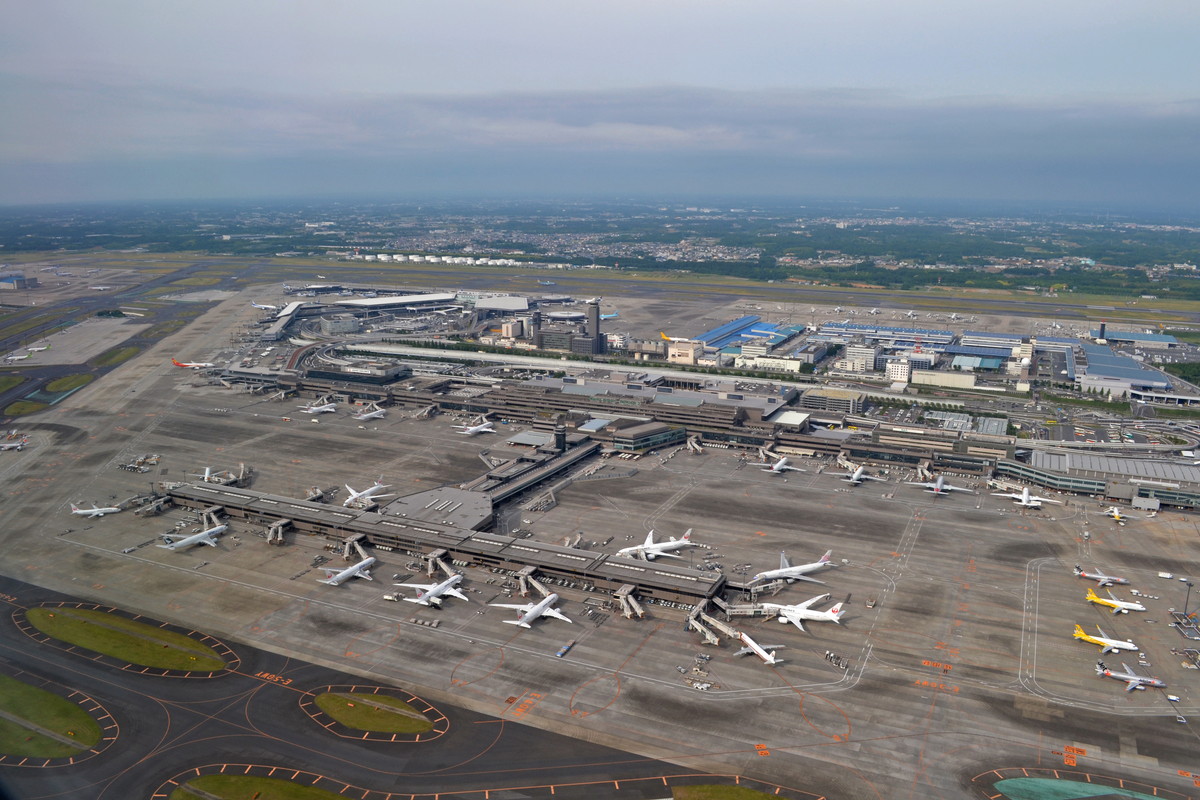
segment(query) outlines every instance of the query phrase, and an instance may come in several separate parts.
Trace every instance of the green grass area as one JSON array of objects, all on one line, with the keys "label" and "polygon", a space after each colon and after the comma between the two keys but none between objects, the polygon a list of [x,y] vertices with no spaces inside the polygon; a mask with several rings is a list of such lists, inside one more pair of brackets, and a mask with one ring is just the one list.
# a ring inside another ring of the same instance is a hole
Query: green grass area
[{"label": "green grass area", "polygon": [[19,416],[31,414],[43,410],[48,407],[48,404],[39,402],[22,400],[13,403],[4,409],[4,414],[11,416]]},{"label": "green grass area", "polygon": [[92,747],[101,740],[101,728],[77,703],[0,673],[0,710],[31,723],[36,727],[65,736],[79,744],[74,746],[43,735],[10,720],[0,718],[0,752],[7,755],[52,758],[67,757]]},{"label": "green grass area", "polygon": [[760,800],[777,795],[738,786],[710,785],[699,785],[695,786],[672,787],[672,800]]},{"label": "green grass area", "polygon": [[116,614],[93,610],[38,607],[25,612],[30,623],[49,636],[129,663],[164,669],[204,671],[223,670],[225,663],[212,648],[187,636],[131,620]]},{"label": "green grass area", "polygon": [[[402,700],[388,695],[364,693],[323,693],[314,699],[320,709],[346,727],[358,730],[386,733],[397,733],[412,734],[425,732],[433,728],[433,723]],[[396,708],[397,712],[381,709],[377,705],[385,705]]]},{"label": "green grass area", "polygon": [[[198,800],[203,797],[217,797],[223,800],[344,800],[344,796],[318,788],[279,779],[231,775],[206,775],[189,780],[170,795],[170,800]],[[188,786],[193,786],[204,795],[187,791]]]},{"label": "green grass area", "polygon": [[23,383],[26,379],[20,375],[8,374],[6,375],[0,375],[0,393],[5,392]]},{"label": "green grass area", "polygon": [[97,367],[109,367],[118,365],[128,360],[136,355],[140,352],[140,348],[133,346],[125,346],[111,349],[101,354],[91,361],[92,364]]},{"label": "green grass area", "polygon": [[174,286],[186,286],[199,287],[215,285],[221,283],[221,277],[199,276],[194,276],[177,280],[170,283]]},{"label": "green grass area", "polygon": [[94,380],[95,376],[84,373],[79,373],[62,377],[51,382],[46,385],[45,390],[54,393],[70,391],[86,385]]},{"label": "green grass area", "polygon": [[1091,408],[1117,414],[1128,415],[1130,406],[1129,402],[1117,402],[1098,399],[1082,399],[1064,396],[1044,392],[1040,395],[1040,399],[1043,404],[1067,405]]}]

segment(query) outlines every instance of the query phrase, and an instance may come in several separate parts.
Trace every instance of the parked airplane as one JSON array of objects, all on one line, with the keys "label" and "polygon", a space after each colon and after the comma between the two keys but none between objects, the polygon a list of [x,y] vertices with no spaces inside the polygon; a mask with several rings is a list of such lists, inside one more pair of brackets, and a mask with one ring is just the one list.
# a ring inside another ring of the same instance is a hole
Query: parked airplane
[{"label": "parked airplane", "polygon": [[32,357],[32,353],[27,353],[21,354],[11,354],[5,357],[5,361],[12,361],[23,360],[28,359]]},{"label": "parked airplane", "polygon": [[1086,599],[1089,603],[1106,606],[1112,608],[1112,614],[1125,613],[1132,611],[1146,611],[1145,606],[1138,602],[1126,601],[1121,601],[1116,598],[1110,590],[1107,593],[1109,596],[1108,600],[1097,595],[1090,586],[1087,590]]},{"label": "parked airplane", "polygon": [[527,628],[531,627],[531,623],[544,616],[552,617],[571,623],[572,621],[552,606],[559,599],[557,594],[551,593],[537,603],[519,604],[510,604],[492,603],[488,605],[504,608],[516,609],[520,612],[516,620],[503,620],[504,623],[516,625]]},{"label": "parked airplane", "polygon": [[788,457],[780,457],[777,461],[772,463],[768,462],[758,462],[758,465],[766,467],[762,471],[769,472],[775,474],[782,474],[788,471],[806,471],[805,469],[789,465]]},{"label": "parked airplane", "polygon": [[299,407],[300,413],[313,414],[331,413],[337,410],[337,404],[333,402],[321,404],[312,404],[305,406]]},{"label": "parked airplane", "polygon": [[181,362],[172,357],[171,362],[175,367],[197,369],[212,368],[218,366],[214,363],[210,362]]},{"label": "parked airplane", "polygon": [[640,558],[644,560],[653,560],[660,556],[682,558],[682,556],[676,555],[673,551],[689,547],[700,546],[690,540],[692,529],[688,529],[682,537],[677,540],[672,537],[665,541],[654,543],[654,530],[650,531],[642,544],[620,549],[616,554],[634,558]]},{"label": "parked airplane", "polygon": [[1108,575],[1097,569],[1093,572],[1084,571],[1079,565],[1075,565],[1074,570],[1074,576],[1097,581],[1098,585],[1102,587],[1109,587],[1115,585],[1129,585],[1130,581],[1121,577]]},{"label": "parked airplane", "polygon": [[956,321],[964,319],[955,312],[953,312],[946,318],[950,321]]},{"label": "parked airplane", "polygon": [[1123,515],[1118,507],[1112,506],[1107,509],[1104,514],[1112,518],[1119,523],[1123,523],[1131,517]]},{"label": "parked airplane", "polygon": [[865,466],[860,465],[852,472],[844,472],[846,473],[835,472],[825,473],[830,475],[841,476],[844,481],[856,486],[861,484],[865,480],[869,480],[883,482],[887,482],[887,478],[876,477],[870,476],[865,474]]},{"label": "parked airplane", "polygon": [[831,560],[832,550],[827,550],[825,554],[816,562],[794,566],[790,564],[785,552],[781,552],[779,568],[758,573],[751,578],[751,583],[763,580],[769,580],[786,579],[789,583],[800,580],[823,584],[823,582],[807,576],[811,573],[826,567],[835,566]]},{"label": "parked airplane", "polygon": [[843,607],[844,603],[839,602],[826,611],[817,611],[811,610],[811,606],[827,599],[831,596],[827,593],[812,598],[802,603],[789,605],[785,604],[763,603],[762,608],[768,611],[777,611],[780,623],[792,623],[801,630],[807,632],[803,624],[804,620],[840,623],[840,619],[844,613]]},{"label": "parked airplane", "polygon": [[1055,504],[1062,504],[1062,501],[1049,498],[1040,497],[1031,495],[1030,491],[1028,487],[1024,487],[1020,493],[1004,493],[992,492],[993,496],[1013,498],[1015,503],[1020,506],[1030,508],[1040,508],[1043,502],[1047,502]]},{"label": "parked airplane", "polygon": [[70,507],[73,514],[88,517],[88,518],[101,517],[107,514],[119,513],[122,509],[118,507],[99,507],[94,503],[92,509],[85,509],[77,507],[73,502]]},{"label": "parked airplane", "polygon": [[265,304],[259,304],[253,301],[251,303],[252,307],[258,309],[262,310],[277,311],[279,307],[275,305]]},{"label": "parked airplane", "polygon": [[181,537],[171,534],[165,534],[161,537],[167,542],[157,546],[164,549],[173,550],[188,548],[198,544],[205,544],[213,547],[217,546],[217,537],[227,529],[228,525],[222,524],[186,537]]},{"label": "parked airplane", "polygon": [[1161,689],[1167,687],[1166,682],[1154,677],[1142,676],[1123,663],[1123,672],[1113,670],[1105,666],[1102,661],[1098,661],[1096,667],[1097,675],[1123,681],[1127,684],[1125,691],[1143,690],[1148,687]]},{"label": "parked airplane", "polygon": [[19,440],[15,442],[8,442],[0,443],[0,451],[14,450],[21,451],[29,441],[28,436],[24,436]]},{"label": "parked airplane", "polygon": [[777,644],[761,645],[754,641],[749,635],[744,632],[738,632],[739,640],[746,646],[734,653],[735,656],[740,656],[747,655],[752,653],[762,659],[765,664],[772,665],[782,663],[782,659],[775,658],[775,653],[777,649],[784,649],[784,645]]},{"label": "parked airplane", "polygon": [[496,433],[493,422],[488,420],[487,421],[486,414],[478,418],[478,422],[471,424],[457,425],[453,427],[460,429],[456,432],[466,435],[474,435],[484,433]]},{"label": "parked airplane", "polygon": [[1130,640],[1123,640],[1113,639],[1107,636],[1104,631],[1097,626],[1098,636],[1087,634],[1081,626],[1076,623],[1073,638],[1101,647],[1101,653],[1116,652],[1122,650],[1137,651],[1141,649]]},{"label": "parked airplane", "polygon": [[968,489],[954,486],[946,482],[944,475],[938,475],[934,482],[907,481],[905,484],[925,487],[925,491],[938,495],[947,494],[954,492],[962,492],[966,493],[977,494],[975,491]]},{"label": "parked airplane", "polygon": [[661,339],[671,342],[675,342],[680,343],[693,341],[686,337],[669,337],[662,331],[660,331],[660,335]]},{"label": "parked airplane", "polygon": [[32,346],[25,348],[30,352],[39,352],[51,349],[52,345],[48,344],[43,346]]},{"label": "parked airplane", "polygon": [[878,308],[873,308],[865,312],[869,315],[878,315],[880,312]]},{"label": "parked airplane", "polygon": [[381,494],[382,490],[391,486],[382,484],[382,475],[373,485],[360,492],[353,489],[347,484],[344,485],[350,494],[343,503],[343,507],[348,507],[354,504],[359,503],[373,502],[382,497],[391,496],[391,493]]},{"label": "parked airplane", "polygon": [[362,411],[358,414],[353,415],[353,419],[360,421],[382,418],[386,416],[386,410],[373,405],[370,409]]},{"label": "parked airplane", "polygon": [[910,309],[906,314],[902,315],[906,318],[911,319],[917,318],[917,313]]},{"label": "parked airplane", "polygon": [[340,571],[332,568],[325,568],[326,578],[317,582],[335,586],[352,577],[360,577],[369,580],[373,580],[368,569],[377,562],[375,557],[367,557],[361,561]]},{"label": "parked airplane", "polygon": [[455,587],[463,581],[463,576],[456,574],[437,584],[392,584],[396,586],[418,589],[418,595],[414,598],[403,598],[405,601],[423,605],[440,607],[444,596],[449,595],[469,602],[468,597]]}]

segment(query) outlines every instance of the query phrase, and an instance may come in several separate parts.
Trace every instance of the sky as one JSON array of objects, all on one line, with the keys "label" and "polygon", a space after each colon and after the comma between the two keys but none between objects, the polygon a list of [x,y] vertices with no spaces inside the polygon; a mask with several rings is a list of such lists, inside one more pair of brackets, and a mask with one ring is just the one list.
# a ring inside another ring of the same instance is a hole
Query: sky
[{"label": "sky", "polygon": [[292,197],[629,197],[898,198],[1000,200],[1031,204],[1200,209],[1200,4],[1190,0],[974,0],[956,3],[945,0],[603,0],[322,0],[104,0],[42,0],[7,5],[0,43],[0,204],[126,200]]}]

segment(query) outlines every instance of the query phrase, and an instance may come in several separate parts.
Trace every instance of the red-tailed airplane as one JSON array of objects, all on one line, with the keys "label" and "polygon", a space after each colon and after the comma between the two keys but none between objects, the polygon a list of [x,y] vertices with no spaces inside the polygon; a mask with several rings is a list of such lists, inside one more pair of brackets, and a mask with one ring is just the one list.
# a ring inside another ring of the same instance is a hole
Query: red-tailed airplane
[{"label": "red-tailed airplane", "polygon": [[172,357],[171,361],[174,366],[182,368],[200,369],[216,367],[217,365],[211,362],[181,362]]}]

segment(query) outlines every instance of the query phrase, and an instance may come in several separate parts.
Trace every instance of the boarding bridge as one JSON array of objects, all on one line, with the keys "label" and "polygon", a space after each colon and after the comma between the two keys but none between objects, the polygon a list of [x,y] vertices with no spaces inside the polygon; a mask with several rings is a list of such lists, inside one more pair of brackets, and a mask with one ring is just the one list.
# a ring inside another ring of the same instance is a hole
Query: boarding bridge
[{"label": "boarding bridge", "polygon": [[706,601],[701,601],[691,609],[686,621],[685,629],[691,629],[701,634],[704,639],[706,644],[716,645],[720,645],[720,639],[708,628],[700,622],[699,618],[702,614],[706,605]]},{"label": "boarding bridge", "polygon": [[697,614],[698,620],[714,628],[730,638],[739,639],[739,632],[730,625],[701,611]]},{"label": "boarding bridge", "polygon": [[160,497],[154,499],[135,509],[134,514],[140,517],[144,517],[156,515],[162,513],[172,501],[170,497]]},{"label": "boarding bridge", "polygon": [[427,576],[433,577],[436,571],[440,569],[448,578],[458,574],[445,559],[449,557],[449,552],[445,549],[439,549],[423,556],[425,564],[425,571]]},{"label": "boarding bridge", "polygon": [[530,587],[533,588],[544,597],[548,597],[551,592],[541,583],[537,579],[533,577],[537,570],[535,566],[526,566],[519,571],[516,576],[518,580],[520,590],[520,594],[524,597],[528,596]]},{"label": "boarding bridge", "polygon": [[346,538],[343,543],[341,549],[341,554],[344,559],[348,561],[354,559],[356,555],[358,560],[364,560],[369,557],[361,543],[366,540],[366,535],[360,533]]},{"label": "boarding bridge", "polygon": [[292,526],[293,522],[289,519],[283,519],[275,521],[271,524],[266,533],[267,544],[280,545],[284,544],[284,530]]},{"label": "boarding bridge", "polygon": [[634,595],[637,587],[631,584],[624,584],[612,595],[617,599],[621,606],[623,616],[628,619],[636,615],[639,618],[643,618],[645,613],[644,610]]}]

